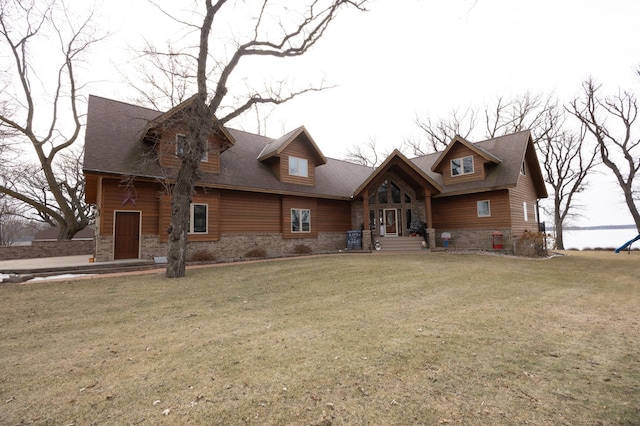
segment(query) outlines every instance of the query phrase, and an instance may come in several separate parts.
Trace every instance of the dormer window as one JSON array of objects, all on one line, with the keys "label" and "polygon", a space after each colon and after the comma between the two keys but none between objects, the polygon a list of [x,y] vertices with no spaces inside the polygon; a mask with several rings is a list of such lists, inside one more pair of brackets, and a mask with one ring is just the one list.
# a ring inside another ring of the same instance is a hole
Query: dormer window
[{"label": "dormer window", "polygon": [[474,173],[474,167],[473,156],[468,156],[460,158],[450,160],[451,168],[451,175],[456,176]]},{"label": "dormer window", "polygon": [[304,177],[308,177],[308,160],[306,159],[290,156],[289,157],[289,175],[296,176]]},{"label": "dormer window", "polygon": [[[186,135],[182,134],[177,134],[176,137],[176,154],[179,158],[184,152],[184,148],[186,144]],[[208,159],[208,153],[206,149],[205,149],[202,156],[201,161],[205,163]]]}]

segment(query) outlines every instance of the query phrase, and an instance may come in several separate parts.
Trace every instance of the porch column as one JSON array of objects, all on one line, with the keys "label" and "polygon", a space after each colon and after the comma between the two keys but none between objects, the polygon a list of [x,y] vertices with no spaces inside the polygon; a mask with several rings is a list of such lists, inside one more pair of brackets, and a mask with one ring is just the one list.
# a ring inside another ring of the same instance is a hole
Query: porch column
[{"label": "porch column", "polygon": [[369,211],[368,213],[369,208],[368,201],[368,197],[364,196],[363,197],[363,218],[364,230],[370,230],[370,224]]},{"label": "porch column", "polygon": [[432,227],[433,229],[432,218],[431,196],[428,192],[427,193],[425,195],[425,207],[427,228],[431,229]]},{"label": "porch column", "polygon": [[425,191],[425,206],[427,229],[429,245],[429,249],[436,249],[435,239],[436,241],[435,229],[433,229],[432,215],[431,194]]}]

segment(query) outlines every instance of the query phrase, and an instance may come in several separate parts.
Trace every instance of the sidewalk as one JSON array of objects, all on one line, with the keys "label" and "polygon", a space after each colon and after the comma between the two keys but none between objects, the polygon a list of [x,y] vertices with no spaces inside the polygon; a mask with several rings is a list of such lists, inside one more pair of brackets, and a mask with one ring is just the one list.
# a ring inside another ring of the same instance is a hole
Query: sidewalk
[{"label": "sidewalk", "polygon": [[13,270],[36,269],[43,269],[76,266],[89,265],[90,254],[85,255],[81,255],[57,257],[39,258],[22,259],[4,260],[0,261],[0,272]]}]

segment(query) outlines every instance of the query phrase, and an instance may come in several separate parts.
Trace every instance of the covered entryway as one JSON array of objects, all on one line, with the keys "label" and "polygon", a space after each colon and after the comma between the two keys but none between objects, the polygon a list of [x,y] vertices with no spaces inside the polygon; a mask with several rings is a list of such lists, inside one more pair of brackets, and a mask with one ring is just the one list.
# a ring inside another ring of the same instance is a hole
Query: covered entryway
[{"label": "covered entryway", "polygon": [[441,185],[396,149],[354,192],[353,199],[361,201],[362,221],[362,226],[369,234],[373,245],[377,237],[388,236],[407,237],[413,232],[427,230],[423,235],[428,248],[435,248],[434,230],[432,227],[431,196],[439,193],[443,190]]},{"label": "covered entryway", "polygon": [[139,258],[140,242],[140,223],[141,213],[128,211],[115,211],[114,240],[114,260],[121,259],[135,259]]}]

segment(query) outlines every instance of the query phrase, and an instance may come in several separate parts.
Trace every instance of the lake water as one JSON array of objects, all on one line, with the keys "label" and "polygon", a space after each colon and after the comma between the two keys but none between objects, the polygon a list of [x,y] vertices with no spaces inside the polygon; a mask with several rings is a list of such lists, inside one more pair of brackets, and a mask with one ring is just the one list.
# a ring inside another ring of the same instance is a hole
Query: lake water
[{"label": "lake water", "polygon": [[[635,229],[614,229],[612,230],[574,230],[564,231],[564,244],[566,249],[611,248],[618,248],[628,241],[639,235]],[[632,246],[632,249],[640,249],[640,241],[635,241]]]}]

